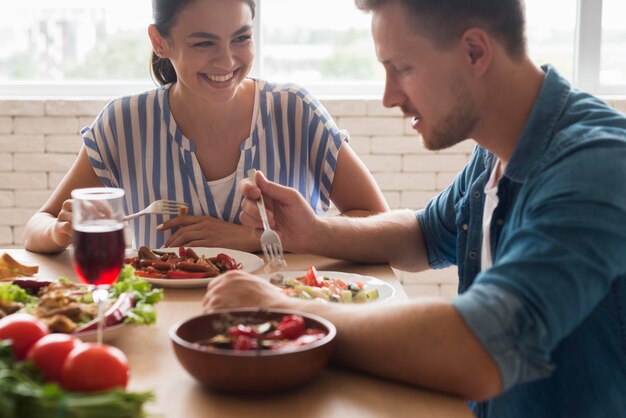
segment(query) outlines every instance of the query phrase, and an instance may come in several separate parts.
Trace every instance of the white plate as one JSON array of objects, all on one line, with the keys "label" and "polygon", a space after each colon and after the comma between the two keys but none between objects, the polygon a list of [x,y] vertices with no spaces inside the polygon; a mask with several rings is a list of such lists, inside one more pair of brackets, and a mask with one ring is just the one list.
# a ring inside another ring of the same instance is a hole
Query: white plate
[{"label": "white plate", "polygon": [[[254,254],[236,250],[216,247],[209,248],[201,247],[191,247],[198,256],[213,257],[220,253],[224,253],[231,257],[238,263],[242,263],[242,271],[251,272],[255,272],[264,266],[264,262],[261,258]],[[141,277],[155,286],[175,288],[186,288],[205,287],[212,278],[188,279],[173,279],[153,278]],[[156,251],[165,251],[178,252],[178,248],[161,248]],[[136,250],[132,256],[137,256]]]},{"label": "white plate", "polygon": [[[106,342],[114,340],[122,334],[130,330],[131,325],[122,323],[120,324],[114,325],[107,327],[103,329],[103,342]],[[97,329],[76,333],[70,334],[78,338],[85,342],[97,342]]]},{"label": "white plate", "polygon": [[[369,276],[363,276],[358,274],[330,271],[317,271],[317,277],[328,277],[332,279],[337,278],[349,283],[362,282],[365,288],[376,288],[379,293],[379,298],[367,303],[378,303],[385,302],[393,298],[395,292],[395,288],[382,280]],[[267,280],[279,274],[283,276],[286,279],[298,277],[306,275],[307,271],[280,271],[282,272],[268,274],[259,275]]]}]

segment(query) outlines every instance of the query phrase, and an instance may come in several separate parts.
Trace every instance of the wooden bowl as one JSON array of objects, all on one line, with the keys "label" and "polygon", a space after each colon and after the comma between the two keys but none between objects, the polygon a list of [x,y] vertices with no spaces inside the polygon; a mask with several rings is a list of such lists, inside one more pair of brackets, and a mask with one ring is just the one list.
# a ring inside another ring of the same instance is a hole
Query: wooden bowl
[{"label": "wooden bowl", "polygon": [[[333,341],[336,335],[336,329],[330,321],[314,315],[288,310],[247,308],[247,309],[221,310],[184,320],[171,327],[170,335],[177,358],[188,373],[208,388],[234,392],[266,392],[288,388],[307,382],[320,372],[330,357]],[[315,328],[324,330],[327,334],[322,339],[300,346],[285,349],[245,350],[235,350],[201,346],[196,343],[224,332],[224,321],[233,319],[258,324],[271,320],[280,320],[284,315],[300,314],[304,319],[306,328]]]}]

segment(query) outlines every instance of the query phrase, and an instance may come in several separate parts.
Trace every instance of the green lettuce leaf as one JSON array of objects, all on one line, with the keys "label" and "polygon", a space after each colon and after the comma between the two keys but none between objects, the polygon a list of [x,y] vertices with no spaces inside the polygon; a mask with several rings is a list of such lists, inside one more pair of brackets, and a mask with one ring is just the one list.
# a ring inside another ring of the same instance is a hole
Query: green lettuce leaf
[{"label": "green lettuce leaf", "polygon": [[129,293],[134,297],[135,305],[125,320],[125,323],[148,325],[156,322],[156,311],[153,305],[159,302],[163,297],[163,289],[153,288],[150,283],[134,274],[135,270],[132,266],[128,265],[123,268],[117,281],[112,286],[109,292],[110,298],[116,298],[122,293]]},{"label": "green lettuce leaf", "polygon": [[36,302],[38,298],[29,295],[26,291],[20,287],[16,285],[9,283],[0,283],[0,300],[12,301],[13,302],[18,302],[26,304]]}]

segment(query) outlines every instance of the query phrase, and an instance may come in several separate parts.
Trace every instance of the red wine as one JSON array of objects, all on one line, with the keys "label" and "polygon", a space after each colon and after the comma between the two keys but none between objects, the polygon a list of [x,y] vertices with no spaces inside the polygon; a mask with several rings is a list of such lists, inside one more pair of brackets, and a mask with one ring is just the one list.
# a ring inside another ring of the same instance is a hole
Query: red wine
[{"label": "red wine", "polygon": [[116,281],[123,264],[125,249],[123,223],[109,221],[105,223],[74,225],[73,241],[74,251],[74,268],[81,282],[99,285],[109,285]]}]

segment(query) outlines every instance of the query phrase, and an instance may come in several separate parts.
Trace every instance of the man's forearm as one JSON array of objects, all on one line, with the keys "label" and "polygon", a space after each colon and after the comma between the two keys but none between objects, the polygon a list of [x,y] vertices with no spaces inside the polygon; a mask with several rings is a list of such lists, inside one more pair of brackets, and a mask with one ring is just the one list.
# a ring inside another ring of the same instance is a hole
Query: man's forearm
[{"label": "man's forearm", "polygon": [[322,218],[316,225],[315,231],[308,245],[307,251],[314,253],[337,258],[341,258],[366,263],[388,263],[399,269],[413,271],[426,270],[428,266],[425,248],[415,213],[408,210],[398,210],[364,218],[332,217]]},{"label": "man's forearm", "polygon": [[352,307],[330,304],[323,305],[306,301],[297,301],[293,308],[312,312],[327,318],[337,326],[338,332],[333,358],[337,363],[390,379],[455,394],[467,399],[480,400],[494,396],[501,391],[501,378],[496,364],[479,343],[451,303],[440,299],[424,299],[423,303],[410,303]]}]

